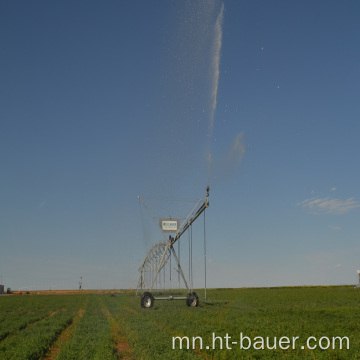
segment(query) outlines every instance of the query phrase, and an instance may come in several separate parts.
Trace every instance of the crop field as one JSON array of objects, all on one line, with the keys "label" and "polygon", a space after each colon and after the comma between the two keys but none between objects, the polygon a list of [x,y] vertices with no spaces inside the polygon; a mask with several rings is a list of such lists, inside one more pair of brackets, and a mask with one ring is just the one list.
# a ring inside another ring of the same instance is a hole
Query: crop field
[{"label": "crop field", "polygon": [[155,301],[153,308],[145,309],[140,306],[140,297],[133,291],[123,291],[119,293],[84,293],[51,295],[41,294],[0,296],[0,359],[87,359],[255,359],[360,359],[360,290],[348,286],[336,287],[253,288],[235,289],[207,289],[207,302],[203,301],[203,290],[199,290],[200,307],[187,307],[184,301]]}]

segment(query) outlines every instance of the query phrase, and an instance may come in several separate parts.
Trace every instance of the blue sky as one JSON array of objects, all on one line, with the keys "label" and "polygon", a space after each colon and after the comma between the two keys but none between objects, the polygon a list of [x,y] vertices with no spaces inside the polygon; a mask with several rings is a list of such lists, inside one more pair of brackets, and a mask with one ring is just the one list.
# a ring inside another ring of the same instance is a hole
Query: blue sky
[{"label": "blue sky", "polygon": [[[151,225],[137,198],[204,198],[206,185],[210,184],[210,206],[206,213],[207,259],[207,284],[212,287],[351,284],[357,282],[356,270],[360,268],[359,117],[359,72],[360,50],[358,45],[360,5],[357,1],[176,1],[77,1],[46,2],[8,1],[0,4],[0,123],[0,271],[4,285],[17,289],[76,289],[81,275],[85,288],[128,288],[137,286],[139,266],[149,246],[163,238]],[[174,213],[188,214],[190,203],[157,201],[150,202],[155,216],[167,216]],[[203,286],[202,236],[199,230],[195,254],[195,285]]]}]

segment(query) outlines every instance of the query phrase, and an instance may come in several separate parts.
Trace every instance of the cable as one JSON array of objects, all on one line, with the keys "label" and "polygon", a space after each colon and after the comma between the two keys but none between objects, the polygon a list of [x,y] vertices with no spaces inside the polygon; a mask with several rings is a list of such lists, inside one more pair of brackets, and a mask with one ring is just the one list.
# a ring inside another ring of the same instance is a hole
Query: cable
[{"label": "cable", "polygon": [[[180,250],[180,241],[178,241],[178,259],[180,264],[180,253],[181,255]],[[178,278],[179,290],[180,288],[180,270],[178,265]]]},{"label": "cable", "polygon": [[171,259],[172,255],[170,251],[169,267],[169,271],[170,283],[170,291],[172,288],[172,284],[171,269],[172,265],[171,264]]},{"label": "cable", "polygon": [[206,279],[207,271],[207,265],[206,248],[206,219],[205,215],[206,211],[204,210],[204,245],[204,269],[205,277],[204,275],[205,281],[205,301],[206,303],[207,293],[207,277]]},{"label": "cable", "polygon": [[192,259],[193,245],[192,228],[192,224],[190,228],[191,236],[190,235],[191,239],[191,293],[193,290],[193,261]]},{"label": "cable", "polygon": [[190,248],[191,250],[190,234],[190,230],[188,230],[188,234],[189,246],[189,255],[188,257],[189,261],[188,259],[189,263],[189,281],[191,287],[191,260],[190,262],[191,256],[191,252]]}]

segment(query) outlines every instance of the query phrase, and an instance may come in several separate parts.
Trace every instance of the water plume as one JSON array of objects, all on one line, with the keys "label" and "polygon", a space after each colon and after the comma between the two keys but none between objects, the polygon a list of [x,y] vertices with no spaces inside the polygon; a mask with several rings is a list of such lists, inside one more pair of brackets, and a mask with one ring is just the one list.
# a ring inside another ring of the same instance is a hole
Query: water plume
[{"label": "water plume", "polygon": [[212,76],[211,97],[211,105],[209,123],[209,131],[210,147],[208,159],[208,183],[210,182],[211,164],[211,158],[212,160],[211,151],[211,145],[212,137],[214,126],[214,120],[217,103],[217,98],[220,70],[221,49],[222,43],[222,29],[224,8],[224,4],[222,3],[220,11],[215,23],[214,32],[214,39],[212,51],[212,57],[211,72]]},{"label": "water plume", "polygon": [[216,109],[217,101],[217,96],[219,79],[220,71],[220,57],[222,42],[222,26],[223,20],[224,4],[222,4],[220,11],[215,24],[214,31],[214,39],[212,56],[212,66],[211,71],[213,75],[212,83],[211,102],[210,122],[209,127],[209,134],[211,138],[213,130],[214,124],[214,118]]},{"label": "water plume", "polygon": [[[206,170],[208,163],[210,172],[211,156],[211,145],[213,137],[214,121],[217,103],[217,97],[220,73],[220,66],[222,38],[222,28],[224,13],[224,6],[220,0],[189,0],[185,1],[174,2],[175,9],[174,14],[176,21],[173,36],[168,36],[167,57],[164,75],[162,81],[165,90],[161,102],[161,113],[159,117],[161,133],[167,134],[158,141],[162,159],[157,172],[165,171],[172,174],[171,185],[167,177],[163,177],[165,183],[172,187],[176,184],[177,188],[182,185],[187,173],[192,179],[196,175],[200,184],[206,182]],[[167,149],[166,154],[160,149]]]}]

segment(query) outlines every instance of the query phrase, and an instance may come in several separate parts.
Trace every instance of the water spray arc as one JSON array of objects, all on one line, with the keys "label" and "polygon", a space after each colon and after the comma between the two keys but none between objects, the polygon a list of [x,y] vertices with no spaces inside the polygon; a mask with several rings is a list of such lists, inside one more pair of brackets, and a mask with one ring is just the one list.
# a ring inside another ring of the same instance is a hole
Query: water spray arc
[{"label": "water spray arc", "polygon": [[[137,288],[137,293],[146,289],[141,296],[141,306],[145,308],[151,308],[156,300],[186,300],[187,306],[197,307],[199,303],[199,297],[193,290],[192,261],[192,247],[189,246],[189,268],[192,268],[189,272],[189,278],[187,279],[182,269],[179,258],[175,250],[174,246],[177,241],[180,245],[180,238],[190,229],[189,235],[192,244],[192,224],[198,219],[200,215],[204,213],[204,249],[206,249],[205,244],[205,211],[209,206],[209,194],[210,186],[206,187],[206,200],[198,200],[197,204],[193,207],[173,236],[166,237],[165,233],[175,222],[170,219],[161,221],[161,231],[165,239],[153,245],[147,253],[139,268],[140,275]],[[174,259],[176,266],[175,270],[183,280],[184,285],[188,292],[187,296],[181,296],[155,297],[152,293],[161,282],[161,273],[165,282],[165,273],[166,265],[169,265],[170,285],[171,283],[171,259]],[[157,222],[157,219],[153,216],[143,200],[138,197],[145,207],[154,221]],[[205,281],[205,295],[206,293],[206,279]]]},{"label": "water spray arc", "polygon": [[217,104],[217,97],[219,81],[220,73],[220,61],[221,57],[222,37],[223,14],[224,12],[224,4],[222,3],[220,11],[215,24],[214,31],[214,40],[212,50],[212,54],[211,73],[213,74],[211,90],[211,105],[209,123],[209,137],[210,141],[208,161],[208,184],[210,180],[211,166],[212,161],[211,150],[211,144],[214,126],[214,120]]},{"label": "water spray arc", "polygon": [[210,132],[210,136],[212,136],[213,129],[214,125],[214,119],[217,103],[217,97],[219,80],[220,72],[220,64],[222,41],[222,27],[223,19],[224,5],[222,4],[220,11],[215,24],[214,33],[214,38],[212,54],[212,63],[211,67],[212,67],[211,71],[213,75],[212,84],[211,101],[210,123],[209,128]]}]

